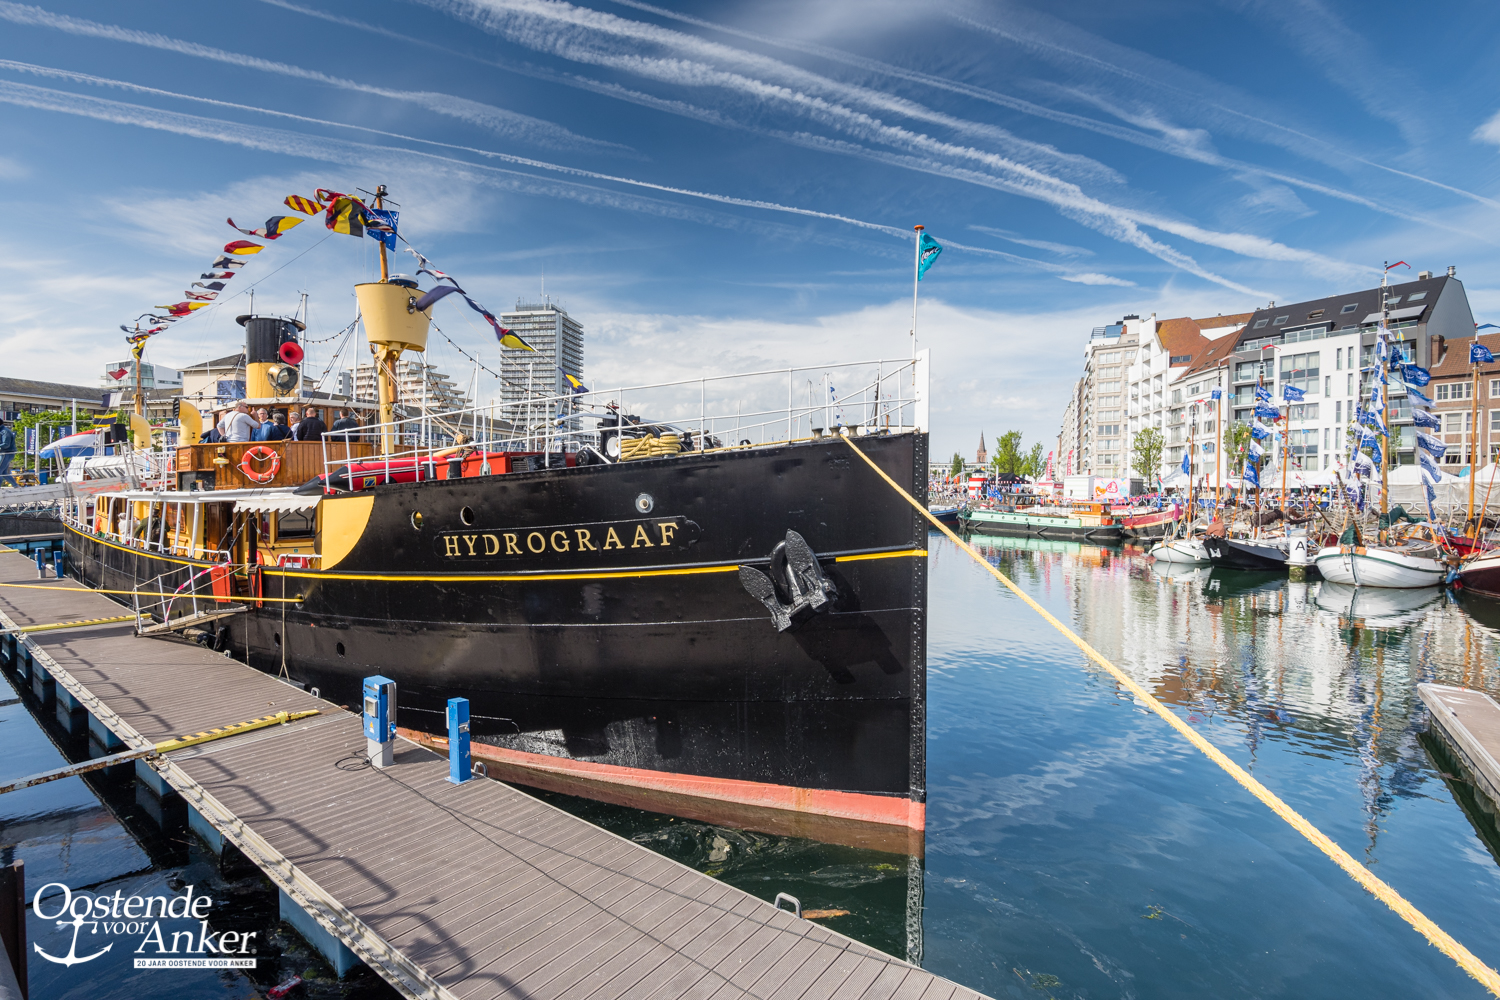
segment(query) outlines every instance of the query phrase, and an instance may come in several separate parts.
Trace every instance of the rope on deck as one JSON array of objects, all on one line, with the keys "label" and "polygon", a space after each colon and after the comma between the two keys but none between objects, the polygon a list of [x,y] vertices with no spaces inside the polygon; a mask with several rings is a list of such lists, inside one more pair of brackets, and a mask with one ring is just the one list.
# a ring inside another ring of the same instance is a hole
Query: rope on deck
[{"label": "rope on deck", "polygon": [[1374,875],[1332,840],[1231,759],[1023,591],[1003,573],[936,518],[857,447],[846,431],[842,436],[845,443],[889,485],[944,534],[1116,680],[1120,684],[1332,860],[1367,891],[1371,893],[1496,996],[1500,998],[1500,973],[1487,965],[1382,880]]}]

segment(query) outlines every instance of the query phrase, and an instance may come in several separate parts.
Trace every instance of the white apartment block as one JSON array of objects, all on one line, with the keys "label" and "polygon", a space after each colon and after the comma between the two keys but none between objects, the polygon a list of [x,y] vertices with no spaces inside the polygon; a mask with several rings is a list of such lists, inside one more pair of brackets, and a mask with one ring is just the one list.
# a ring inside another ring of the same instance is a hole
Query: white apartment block
[{"label": "white apartment block", "polygon": [[[1381,290],[1377,287],[1289,305],[1272,304],[1251,314],[1244,328],[1217,349],[1215,358],[1204,352],[1182,378],[1187,400],[1200,394],[1192,390],[1221,383],[1225,389],[1222,411],[1227,426],[1254,420],[1255,391],[1259,383],[1271,391],[1273,405],[1287,416],[1286,462],[1289,472],[1343,471],[1348,452],[1347,431],[1359,403],[1368,399],[1376,327],[1381,319]],[[1448,350],[1466,351],[1465,342],[1474,335],[1474,322],[1464,288],[1450,270],[1446,277],[1424,272],[1415,280],[1385,289],[1389,326],[1403,360],[1431,369],[1441,361]],[[1414,464],[1415,432],[1410,420],[1410,406],[1400,377],[1392,375],[1388,418],[1393,438],[1391,464]],[[1261,467],[1269,471],[1264,483],[1279,483],[1283,441],[1279,429]],[[1284,385],[1294,385],[1305,393],[1303,402],[1286,404],[1281,396]],[[1210,460],[1195,474],[1214,474]],[[1199,447],[1195,459],[1211,459]],[[1236,463],[1232,456],[1227,463],[1226,476]]]}]

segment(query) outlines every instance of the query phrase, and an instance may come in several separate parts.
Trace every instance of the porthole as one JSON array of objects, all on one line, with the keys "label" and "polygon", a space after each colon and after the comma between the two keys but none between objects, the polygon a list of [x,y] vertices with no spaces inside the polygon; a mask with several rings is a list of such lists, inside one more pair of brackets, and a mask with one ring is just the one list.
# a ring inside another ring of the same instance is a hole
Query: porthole
[{"label": "porthole", "polygon": [[465,506],[460,510],[460,518],[463,524],[467,526],[472,526],[475,522],[475,516],[472,508]]},{"label": "porthole", "polygon": [[346,655],[346,651],[345,646],[341,641],[336,644],[336,652],[338,656],[343,657]]},{"label": "porthole", "polygon": [[654,499],[650,494],[642,493],[635,499],[635,506],[638,511],[643,514],[648,514],[654,509]]},{"label": "porthole", "polygon": [[413,528],[420,531],[423,526],[423,517],[422,513],[418,511],[414,511],[411,516],[410,520]]}]

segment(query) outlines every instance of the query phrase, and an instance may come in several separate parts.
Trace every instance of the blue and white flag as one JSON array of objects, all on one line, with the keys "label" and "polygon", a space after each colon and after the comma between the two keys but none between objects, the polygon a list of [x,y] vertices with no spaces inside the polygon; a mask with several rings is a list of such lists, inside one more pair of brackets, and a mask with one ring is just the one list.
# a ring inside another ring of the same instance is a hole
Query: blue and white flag
[{"label": "blue and white flag", "polygon": [[1389,357],[1389,346],[1386,339],[1387,335],[1385,330],[1382,327],[1377,333],[1375,348],[1375,355],[1382,368]]},{"label": "blue and white flag", "polygon": [[390,210],[374,209],[366,208],[367,217],[364,223],[365,234],[384,243],[389,252],[395,252],[398,233],[399,212]]},{"label": "blue and white flag", "polygon": [[1247,453],[1250,458],[1259,460],[1264,454],[1264,447],[1256,441],[1252,439],[1247,446]]},{"label": "blue and white flag", "polygon": [[1258,419],[1251,423],[1251,430],[1252,438],[1259,439],[1269,439],[1272,435],[1271,429],[1260,423]]},{"label": "blue and white flag", "polygon": [[1377,439],[1372,446],[1370,452],[1370,457],[1373,464],[1377,466],[1383,464],[1382,450]]},{"label": "blue and white flag", "polygon": [[1416,454],[1425,480],[1435,483],[1440,481],[1442,474],[1435,460],[1424,451],[1419,450]]},{"label": "blue and white flag", "polygon": [[1283,384],[1283,399],[1289,402],[1302,402],[1305,397],[1305,393],[1303,389],[1289,384]]},{"label": "blue and white flag", "polygon": [[1276,407],[1259,401],[1255,407],[1254,413],[1257,418],[1266,418],[1274,421],[1280,419],[1280,412]]},{"label": "blue and white flag", "polygon": [[1435,491],[1432,485],[1424,482],[1429,518],[1430,522],[1436,523],[1437,519],[1434,506],[1435,496]]},{"label": "blue and white flag", "polygon": [[1268,402],[1272,400],[1272,394],[1270,388],[1263,386],[1257,386],[1255,392],[1255,397],[1258,401],[1262,400]]},{"label": "blue and white flag", "polygon": [[1414,405],[1420,405],[1426,407],[1431,407],[1434,401],[1426,394],[1418,389],[1408,385],[1407,390],[1408,397]]},{"label": "blue and white flag", "polygon": [[944,248],[939,244],[924,230],[920,236],[918,246],[918,254],[917,275],[919,281],[935,261]]},{"label": "blue and white flag", "polygon": [[1191,470],[1191,456],[1190,452],[1185,452],[1181,464],[1181,471],[1185,474],[1190,474]]},{"label": "blue and white flag", "polygon": [[1377,383],[1371,386],[1370,393],[1370,402],[1368,411],[1371,416],[1378,417],[1384,410],[1386,396],[1384,387]]},{"label": "blue and white flag", "polygon": [[1441,422],[1438,416],[1426,409],[1414,406],[1411,411],[1413,421],[1417,426],[1431,429],[1436,431],[1441,429]]},{"label": "blue and white flag", "polygon": [[1219,401],[1222,397],[1223,393],[1221,388],[1215,388],[1211,391],[1210,398],[1213,401]]},{"label": "blue and white flag", "polygon": [[1419,447],[1431,454],[1436,458],[1442,458],[1446,452],[1447,446],[1440,438],[1435,435],[1419,430],[1417,434],[1417,443]]},{"label": "blue and white flag", "polygon": [[1431,375],[1429,371],[1414,364],[1403,364],[1402,369],[1403,379],[1408,386],[1414,385],[1420,387],[1426,386],[1431,381]]},{"label": "blue and white flag", "polygon": [[1471,343],[1470,354],[1470,360],[1471,364],[1486,364],[1494,362],[1494,357],[1491,351],[1485,346],[1477,342]]},{"label": "blue and white flag", "polygon": [[1260,484],[1256,467],[1252,464],[1247,463],[1244,469],[1242,480],[1245,486],[1259,488]]},{"label": "blue and white flag", "polygon": [[1356,454],[1354,458],[1354,466],[1357,472],[1362,475],[1366,475],[1374,471],[1375,465],[1375,460],[1361,452]]}]

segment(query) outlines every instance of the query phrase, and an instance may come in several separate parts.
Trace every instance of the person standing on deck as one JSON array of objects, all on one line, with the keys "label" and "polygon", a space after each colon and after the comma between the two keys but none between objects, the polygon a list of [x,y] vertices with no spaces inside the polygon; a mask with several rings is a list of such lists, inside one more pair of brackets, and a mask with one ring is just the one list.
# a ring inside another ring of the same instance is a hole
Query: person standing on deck
[{"label": "person standing on deck", "polygon": [[269,411],[264,407],[259,407],[253,415],[257,423],[257,427],[253,436],[253,440],[259,442],[268,440],[267,434],[273,425]]},{"label": "person standing on deck", "polygon": [[323,434],[327,431],[327,427],[319,417],[317,408],[309,406],[305,411],[303,418],[297,427],[295,432],[296,440],[316,442],[321,441]]},{"label": "person standing on deck", "polygon": [[241,400],[235,406],[233,410],[228,412],[218,428],[226,441],[232,443],[247,443],[252,441],[258,425],[249,412],[248,404]]},{"label": "person standing on deck", "polygon": [[335,435],[341,440],[347,439],[353,441],[361,439],[359,433],[362,426],[359,420],[353,416],[350,410],[342,407],[338,412],[338,417],[330,429],[330,433]]},{"label": "person standing on deck", "polygon": [[264,429],[265,433],[264,440],[269,441],[286,440],[292,436],[292,432],[285,422],[286,418],[284,411],[278,410],[272,414],[272,422]]},{"label": "person standing on deck", "polygon": [[0,421],[0,485],[16,486],[16,482],[9,470],[16,451],[16,437],[14,431],[2,421]]}]

